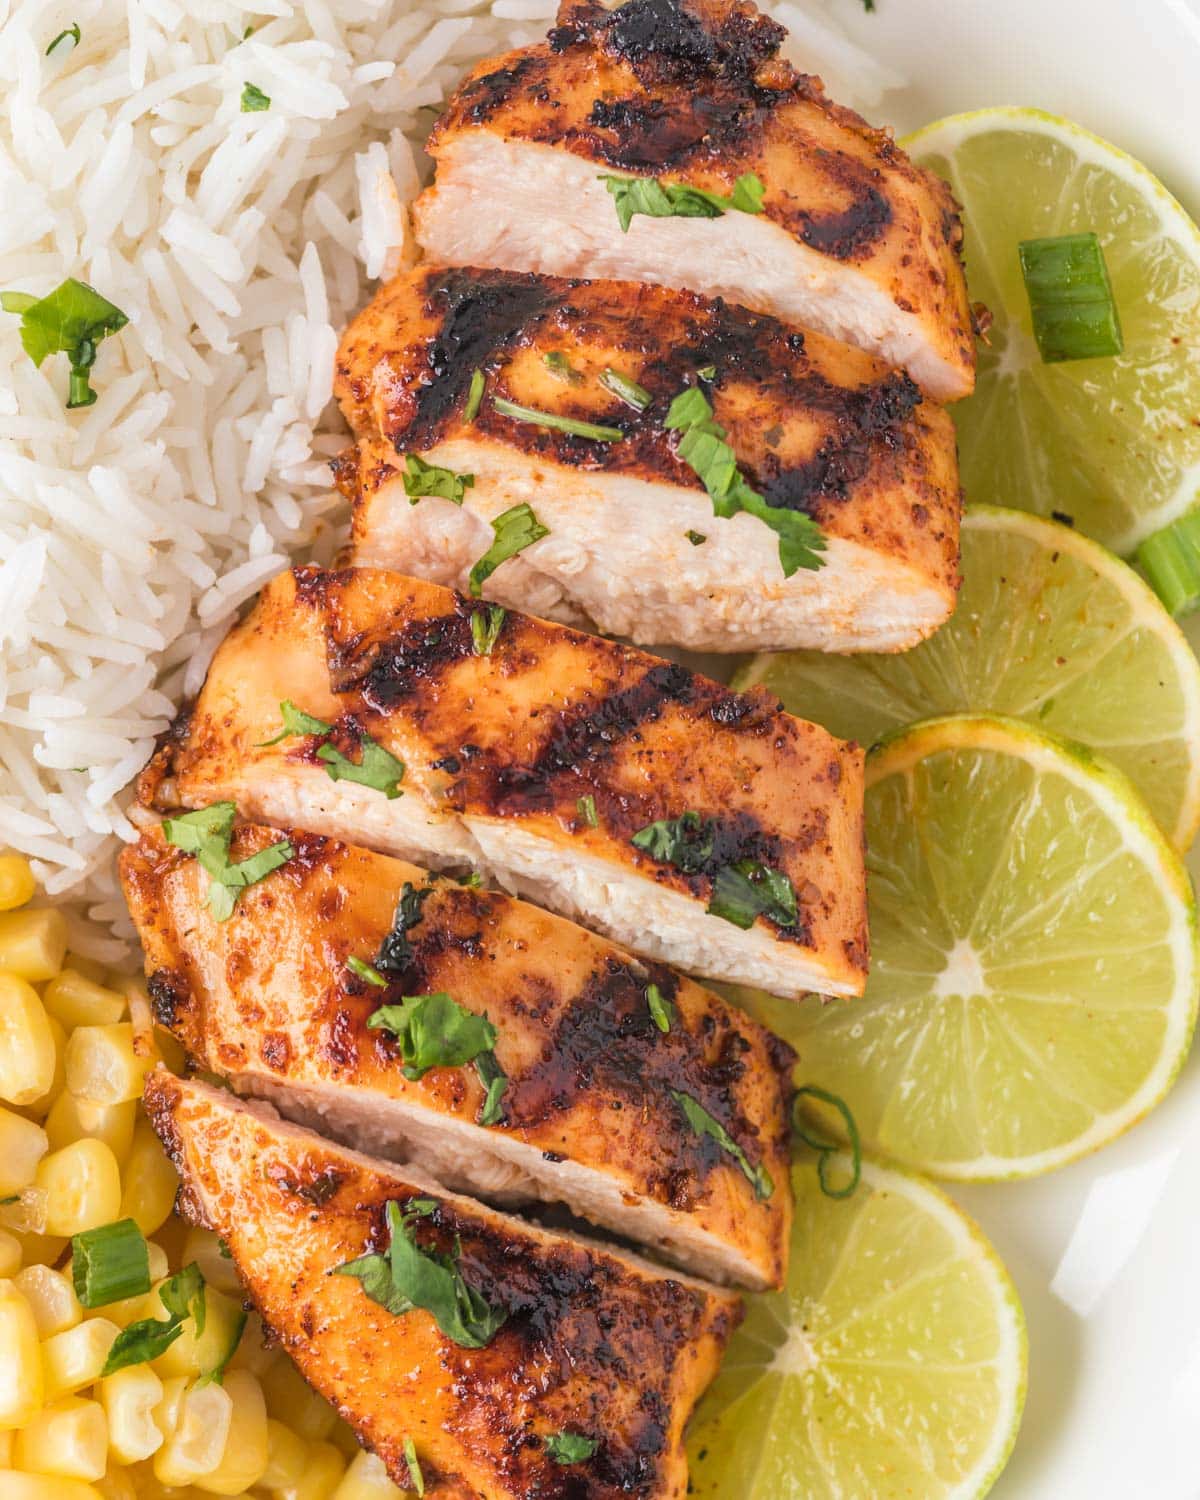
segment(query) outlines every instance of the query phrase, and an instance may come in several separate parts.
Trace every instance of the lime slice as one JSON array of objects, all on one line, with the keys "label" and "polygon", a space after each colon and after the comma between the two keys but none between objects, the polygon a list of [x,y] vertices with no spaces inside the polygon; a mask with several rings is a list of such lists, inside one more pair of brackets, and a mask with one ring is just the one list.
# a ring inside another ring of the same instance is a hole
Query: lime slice
[{"label": "lime slice", "polygon": [[981,1180],[1032,1175],[1062,1165],[1108,1142],[1142,1117],[1167,1092],[1187,1052],[1196,1014],[1195,902],[1187,874],[1126,779],[1086,751],[1015,720],[962,717],[929,721],[884,742],[868,759],[866,803],[872,966],[865,997],[847,1002],[757,1003],[752,1007],[799,1050],[804,1082],[824,1086],[849,1104],[864,1142],[877,1153],[944,1177]]},{"label": "lime slice", "polygon": [[[1200,493],[1200,256],[1200,231],[1158,181],[1134,159],[1068,121],[1035,110],[1002,108],[951,117],[921,130],[905,144],[917,160],[949,181],[963,209],[971,297],[984,301],[995,317],[988,347],[982,345],[977,393],[955,407],[967,499],[991,501],[1045,514],[1068,513],[1084,531],[1126,555],[1147,535],[1189,508]],[[1125,350],[1119,357],[1043,364],[1037,351],[1018,255],[1019,241],[1094,230],[1103,247],[1124,334]]]},{"label": "lime slice", "polygon": [[797,1207],[788,1287],[782,1292],[752,1299],[717,1379],[689,1428],[690,1494],[704,1500],[967,1500],[986,1494],[1011,1450],[1020,1418],[1027,1372],[1024,1321],[1016,1293],[999,1259],[976,1227],[936,1189],[908,1175],[867,1162],[856,1194],[843,1202],[823,1196],[810,1163],[793,1168]]},{"label": "lime slice", "polygon": [[736,678],[738,688],[761,682],[780,697],[790,711],[867,745],[914,720],[956,712],[991,712],[1027,718],[1101,752],[1129,776],[1176,847],[1187,848],[1200,821],[1200,666],[1182,632],[1140,578],[1109,552],[1065,526],[1014,511],[976,505],[963,517],[962,590],[956,615],[937,634],[907,654],[842,656],[808,651],[757,657]]}]

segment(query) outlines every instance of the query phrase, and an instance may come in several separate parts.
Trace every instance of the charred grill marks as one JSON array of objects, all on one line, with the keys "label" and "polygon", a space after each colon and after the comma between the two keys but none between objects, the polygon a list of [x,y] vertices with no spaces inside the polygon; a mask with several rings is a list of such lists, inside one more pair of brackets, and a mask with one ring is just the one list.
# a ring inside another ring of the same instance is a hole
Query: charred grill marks
[{"label": "charred grill marks", "polygon": [[801,222],[800,237],[810,248],[840,260],[853,259],[872,246],[891,222],[893,213],[890,203],[874,186],[859,181],[865,170],[847,160],[846,176],[852,180],[852,201],[846,209],[818,216],[803,210],[796,211]]},{"label": "charred grill marks", "polygon": [[354,637],[343,644],[330,635],[327,646],[331,688],[336,694],[358,692],[364,705],[374,713],[388,714],[455,663],[475,653],[470,622],[472,612],[466,600],[456,598],[456,613],[407,621],[398,633],[381,639]]}]

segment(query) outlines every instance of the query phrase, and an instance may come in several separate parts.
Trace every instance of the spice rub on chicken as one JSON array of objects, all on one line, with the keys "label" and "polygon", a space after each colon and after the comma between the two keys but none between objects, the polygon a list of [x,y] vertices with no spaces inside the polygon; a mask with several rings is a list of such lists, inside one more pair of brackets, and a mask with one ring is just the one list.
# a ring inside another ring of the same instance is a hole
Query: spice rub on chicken
[{"label": "spice rub on chicken", "polygon": [[798,72],[778,55],[787,32],[744,0],[630,0],[613,10],[591,0],[565,0],[548,41],[485,60],[462,83],[429,140],[438,175],[416,204],[416,234],[431,259],[445,263],[656,282],[720,296],[843,339],[902,368],[935,400],[969,395],[974,383],[974,336],[960,257],[962,230],[956,206],[946,184],[912,163],[890,136],[827,98],[818,79]]},{"label": "spice rub on chicken", "polygon": [[644,962],[564,920],[504,894],[461,886],[412,865],[318,835],[246,826],[234,834],[230,854],[238,864],[285,839],[293,853],[284,865],[240,894],[231,916],[219,921],[208,906],[209,871],[155,830],[123,853],[120,870],[128,904],[141,938],[154,1013],[202,1068],[230,1079],[238,1091],[272,1099],[283,1114],[394,1159],[415,1161],[449,1187],[505,1203],[553,1201],[708,1278],[758,1288],[782,1285],[790,1230],[789,1133],[792,1051],[738,1009],[661,964]]},{"label": "spice rub on chicken", "polygon": [[330,1400],[399,1486],[414,1491],[419,1470],[427,1500],[630,1500],[683,1500],[687,1479],[681,1431],[695,1401],[712,1378],[739,1311],[736,1297],[595,1242],[539,1228],[446,1192],[431,1178],[345,1150],[219,1090],[160,1071],[147,1078],[145,1100],[150,1119],[181,1175],[181,1211],[220,1235],[263,1322],[318,1392]]},{"label": "spice rub on chicken", "polygon": [[[392,567],[466,590],[472,567],[492,542],[492,521],[515,504],[529,503],[547,533],[482,584],[486,598],[635,639],[726,652],[796,648],[898,650],[913,646],[947,619],[956,601],[959,492],[953,425],[945,411],[924,400],[911,379],[856,349],[731,305],[659,286],[566,280],[496,271],[418,267],[384,287],[344,334],[337,363],[337,393],[359,443],[352,474],[341,464],[342,480],[355,499],[355,561]],[[719,446],[690,431],[688,404],[725,430]],[[731,483],[732,509],[709,494],[728,477],[731,457],[753,498]]]},{"label": "spice rub on chicken", "polygon": [[785,995],[862,993],[867,966],[862,753],[821,728],[788,715],[769,694],[742,694],[633,648],[465,598],[438,586],[386,571],[296,569],[273,580],[218,650],[193,711],[169,735],[140,783],[142,799],[165,809],[233,801],[246,818],[323,833],[446,869],[474,869],[652,959]]}]

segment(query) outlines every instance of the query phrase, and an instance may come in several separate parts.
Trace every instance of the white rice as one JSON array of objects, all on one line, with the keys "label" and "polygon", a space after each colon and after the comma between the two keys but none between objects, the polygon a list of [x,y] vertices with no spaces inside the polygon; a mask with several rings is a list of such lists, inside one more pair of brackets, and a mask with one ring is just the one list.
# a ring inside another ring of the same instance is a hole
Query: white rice
[{"label": "white rice", "polygon": [[[70,275],[90,283],[129,315],[129,327],[102,343],[92,378],[100,399],[90,410],[66,411],[67,360],[53,356],[40,370],[23,354],[16,317],[0,313],[0,843],[29,854],[47,891],[121,932],[113,854],[133,831],[125,815],[134,778],[181,697],[198,689],[208,660],[239,607],[294,557],[330,555],[343,515],[326,464],[347,440],[330,398],[336,334],[379,277],[392,274],[413,255],[406,209],[429,165],[420,150],[438,107],[471,61],[541,37],[555,8],[550,0],[261,0],[251,6],[220,0],[0,0],[0,288],[44,295]],[[800,64],[858,90],[848,101],[870,107],[894,80],[849,44],[820,4],[782,0],[779,17],[801,32]],[[124,951],[120,936],[100,943],[80,924],[74,941],[93,956],[114,961]],[[244,114],[239,103],[247,82],[270,96],[269,110]],[[56,33],[77,20],[83,39],[44,51]]]}]

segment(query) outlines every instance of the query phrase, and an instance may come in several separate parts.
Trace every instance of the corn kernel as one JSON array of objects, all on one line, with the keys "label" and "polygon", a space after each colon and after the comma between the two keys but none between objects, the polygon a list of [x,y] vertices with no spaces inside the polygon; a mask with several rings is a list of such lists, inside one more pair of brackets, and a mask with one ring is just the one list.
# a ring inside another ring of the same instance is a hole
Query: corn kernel
[{"label": "corn kernel", "polygon": [[105,1473],[108,1438],[107,1422],[103,1408],[96,1401],[72,1397],[45,1408],[17,1433],[14,1449],[16,1466],[23,1470],[81,1480],[97,1480]]},{"label": "corn kernel", "polygon": [[13,1236],[17,1241],[21,1249],[23,1264],[28,1265],[36,1263],[45,1264],[53,1264],[58,1261],[69,1242],[62,1237],[12,1230]]},{"label": "corn kernel", "polygon": [[247,1314],[247,1321],[237,1350],[231,1362],[231,1368],[246,1369],[262,1382],[274,1364],[287,1358],[277,1348],[266,1343],[265,1331],[260,1317],[252,1311]]},{"label": "corn kernel", "polygon": [[53,1104],[65,1088],[65,1067],[64,1063],[67,1035],[60,1021],[47,1013],[47,1021],[54,1044],[55,1054],[53,1074],[49,1088],[35,1100],[20,1109],[21,1114],[44,1127],[44,1122]]},{"label": "corn kernel", "polygon": [[182,1376],[165,1383],[163,1399],[156,1410],[155,1417],[165,1440],[153,1459],[154,1475],[164,1485],[185,1485],[216,1470],[221,1460],[232,1424],[233,1402],[223,1386],[211,1382],[203,1385],[190,1383]]},{"label": "corn kernel", "polygon": [[[194,1320],[189,1316],[184,1320],[182,1333],[154,1362],[154,1367],[164,1380],[176,1376],[200,1376],[222,1366],[228,1361],[237,1345],[245,1320],[245,1315],[239,1301],[230,1298],[210,1287],[206,1287],[203,1334],[196,1335]],[[157,1298],[157,1290],[152,1290],[150,1297],[151,1303]],[[157,1316],[166,1315],[160,1311]]]},{"label": "corn kernel", "polygon": [[105,965],[99,961],[68,950],[64,958],[62,969],[70,969],[97,984],[105,984],[108,971]]},{"label": "corn kernel", "polygon": [[308,1463],[309,1446],[286,1425],[274,1419],[267,1420],[268,1447],[268,1460],[266,1469],[258,1482],[260,1487],[273,1492],[298,1485],[304,1477]]},{"label": "corn kernel", "polygon": [[0,1283],[0,1429],[19,1428],[31,1420],[41,1408],[44,1399],[44,1384],[36,1321],[32,1310],[11,1280]]},{"label": "corn kernel", "polygon": [[288,1424],[302,1437],[311,1442],[327,1439],[338,1418],[332,1406],[309,1386],[290,1359],[284,1358],[274,1364],[262,1379],[270,1413]]},{"label": "corn kernel", "polygon": [[125,1013],[126,1006],[123,995],[106,988],[71,969],[65,969],[47,983],[42,993],[43,1002],[49,1012],[57,1017],[68,1029],[84,1026],[106,1026],[119,1023]]},{"label": "corn kernel", "polygon": [[0,1471],[0,1500],[102,1500],[100,1492],[89,1483],[55,1476],[34,1475],[12,1471]]},{"label": "corn kernel", "polygon": [[220,1463],[211,1473],[195,1477],[194,1487],[206,1493],[227,1496],[240,1495],[251,1486],[259,1483],[268,1463],[268,1439],[266,1407],[260,1385],[252,1375],[243,1371],[227,1371],[222,1384],[232,1403],[232,1419]]},{"label": "corn kernel", "polygon": [[148,1122],[139,1121],[136,1126],[133,1145],[125,1169],[125,1186],[118,1217],[132,1217],[146,1237],[152,1235],[170,1216],[179,1184],[178,1174]]},{"label": "corn kernel", "polygon": [[20,1269],[22,1258],[22,1246],[20,1240],[6,1231],[0,1229],[0,1278],[9,1279]]},{"label": "corn kernel", "polygon": [[52,1337],[41,1344],[41,1359],[45,1380],[45,1400],[52,1401],[74,1393],[98,1380],[112,1345],[120,1331],[117,1325],[104,1317],[88,1318],[74,1327]]},{"label": "corn kernel", "polygon": [[61,912],[50,907],[0,913],[0,968],[32,982],[42,982],[50,979],[62,969],[67,943],[67,924]]},{"label": "corn kernel", "polygon": [[138,1493],[132,1478],[127,1472],[120,1468],[111,1467],[104,1476],[96,1482],[96,1489],[104,1500],[138,1500]]},{"label": "corn kernel", "polygon": [[305,1474],[297,1484],[280,1488],[274,1492],[273,1500],[329,1500],[337,1486],[346,1468],[345,1458],[331,1444],[321,1441],[308,1445]]},{"label": "corn kernel", "polygon": [[36,889],[36,881],[29,861],[19,854],[2,854],[0,858],[0,912],[6,912],[22,906],[32,898]]},{"label": "corn kernel", "polygon": [[29,1106],[46,1094],[53,1084],[57,1059],[54,1033],[50,1020],[35,990],[22,978],[12,973],[0,973],[0,1099],[19,1106]]},{"label": "corn kernel", "polygon": [[154,1420],[153,1412],[163,1397],[163,1383],[147,1364],[128,1366],[107,1376],[99,1383],[98,1394],[108,1418],[110,1448],[115,1459],[122,1464],[131,1464],[151,1457],[163,1443],[163,1436]]},{"label": "corn kernel", "polygon": [[12,1468],[12,1453],[14,1442],[14,1434],[12,1430],[0,1431],[0,1470]]},{"label": "corn kernel", "polygon": [[83,1311],[70,1277],[48,1266],[39,1264],[28,1267],[14,1278],[14,1283],[31,1307],[37,1326],[39,1339],[43,1340],[74,1326],[82,1321]]},{"label": "corn kernel", "polygon": [[45,1119],[44,1128],[51,1150],[58,1150],[84,1137],[104,1140],[120,1164],[124,1164],[132,1145],[137,1109],[136,1101],[131,1100],[112,1105],[102,1105],[78,1099],[65,1088],[58,1096]]},{"label": "corn kernel", "polygon": [[0,1197],[6,1197],[22,1191],[34,1182],[38,1164],[49,1148],[47,1134],[40,1126],[20,1115],[0,1107]]},{"label": "corn kernel", "polygon": [[193,1227],[188,1232],[183,1245],[182,1261],[185,1265],[194,1261],[199,1267],[207,1287],[213,1287],[227,1296],[242,1297],[241,1285],[231,1257],[222,1253],[220,1238],[209,1230]]},{"label": "corn kernel", "polygon": [[330,1500],[401,1500],[405,1493],[389,1477],[383,1463],[376,1455],[361,1450],[351,1463]]},{"label": "corn kernel", "polygon": [[79,1026],[72,1035],[66,1049],[66,1086],[75,1097],[99,1104],[113,1104],[141,1097],[145,1074],[159,1061],[154,1048],[146,1048],[144,1056],[135,1044],[135,1032],[131,1022],[118,1022],[113,1024]]},{"label": "corn kernel", "polygon": [[83,1139],[52,1154],[43,1160],[38,1169],[36,1185],[47,1193],[45,1233],[68,1236],[112,1222],[121,1217],[122,1190],[119,1165],[110,1148],[98,1139]]}]

